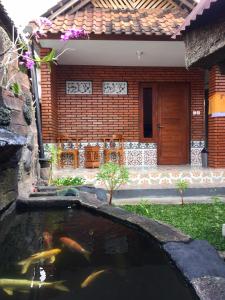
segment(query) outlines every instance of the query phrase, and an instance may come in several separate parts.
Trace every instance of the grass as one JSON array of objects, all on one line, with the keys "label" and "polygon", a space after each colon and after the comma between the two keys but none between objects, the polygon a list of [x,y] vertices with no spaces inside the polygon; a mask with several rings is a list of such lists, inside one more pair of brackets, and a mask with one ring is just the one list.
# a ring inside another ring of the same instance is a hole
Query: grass
[{"label": "grass", "polygon": [[206,240],[218,250],[225,251],[225,237],[222,236],[222,226],[225,222],[225,203],[218,203],[212,204],[186,204],[182,206],[180,205],[154,205],[142,203],[138,205],[127,205],[123,206],[126,210],[142,215],[146,216],[153,219],[159,220],[172,225],[187,234],[196,239]]}]

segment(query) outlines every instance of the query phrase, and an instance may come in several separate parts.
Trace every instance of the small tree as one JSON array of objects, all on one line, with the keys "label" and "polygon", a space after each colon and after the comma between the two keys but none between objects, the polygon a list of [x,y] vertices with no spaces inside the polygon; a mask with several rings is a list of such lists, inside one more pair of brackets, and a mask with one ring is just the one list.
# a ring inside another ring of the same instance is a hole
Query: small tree
[{"label": "small tree", "polygon": [[184,193],[188,188],[188,182],[184,180],[181,179],[177,181],[176,186],[177,189],[181,197],[181,204],[184,205],[183,195]]},{"label": "small tree", "polygon": [[101,166],[99,173],[97,175],[97,180],[102,182],[104,183],[106,188],[109,193],[110,197],[109,202],[110,206],[112,204],[112,200],[113,192],[119,188],[122,184],[126,184],[128,182],[129,178],[129,174],[128,170],[125,166],[121,166],[115,163],[109,162]]}]

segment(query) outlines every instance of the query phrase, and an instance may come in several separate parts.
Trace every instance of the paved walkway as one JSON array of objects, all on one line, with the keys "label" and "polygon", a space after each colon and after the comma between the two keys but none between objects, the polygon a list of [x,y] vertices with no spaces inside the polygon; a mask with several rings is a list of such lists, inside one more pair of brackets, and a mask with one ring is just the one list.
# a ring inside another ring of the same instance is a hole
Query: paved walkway
[{"label": "paved walkway", "polygon": [[[145,168],[143,167],[135,167],[129,168],[130,178],[129,183],[120,187],[123,189],[153,189],[176,188],[176,182],[181,179],[186,180],[188,183],[189,187],[225,187],[225,169],[216,169],[196,167],[192,167],[188,165],[189,166],[161,166]],[[96,186],[101,186],[101,184],[96,181],[96,175],[100,169],[89,169],[81,168],[75,169],[67,167],[68,168],[60,169],[55,168],[53,174],[54,178],[60,177],[73,176],[79,176],[85,178],[86,183],[95,185]]]},{"label": "paved walkway", "polygon": [[[115,205],[119,206],[126,205],[135,205],[143,203],[144,204],[175,204],[180,205],[181,203],[181,198],[179,197],[153,197],[149,198],[131,198],[117,199],[113,199],[112,203]],[[210,203],[214,203],[213,197],[209,196],[202,196],[200,197],[184,197],[184,203],[187,204],[194,203],[203,204]],[[225,204],[225,197],[219,197],[220,201],[223,201]]]}]

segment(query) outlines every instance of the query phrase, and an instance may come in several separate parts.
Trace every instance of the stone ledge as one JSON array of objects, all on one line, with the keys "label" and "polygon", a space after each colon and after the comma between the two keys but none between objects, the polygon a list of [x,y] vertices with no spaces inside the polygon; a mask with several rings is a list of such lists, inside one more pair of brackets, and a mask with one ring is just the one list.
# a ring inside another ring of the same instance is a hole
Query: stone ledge
[{"label": "stone ledge", "polygon": [[200,299],[205,300],[220,300],[225,299],[225,278],[205,276],[200,278],[194,279],[191,282],[196,292]]},{"label": "stone ledge", "polygon": [[112,217],[115,219],[120,220],[127,225],[131,224],[137,228],[143,230],[162,243],[173,241],[179,241],[186,242],[190,241],[190,237],[173,227],[164,223],[157,221],[131,213],[120,208],[107,205],[103,205],[98,210],[99,212]]},{"label": "stone ledge", "polygon": [[16,201],[16,208],[28,209],[37,208],[46,208],[63,207],[67,207],[71,205],[76,205],[80,203],[79,198],[70,196],[64,196],[66,197],[60,196],[50,196],[48,197],[36,197],[30,198],[18,197]]},{"label": "stone ledge", "polygon": [[43,197],[45,196],[26,198],[22,197],[18,197],[16,201],[16,207],[21,209],[46,208],[62,207],[75,206],[80,206],[88,208],[96,209],[104,205],[101,201],[97,200],[95,196],[91,194],[84,192],[79,192],[79,196],[78,197],[74,196],[49,196]]},{"label": "stone ledge", "polygon": [[224,261],[220,258],[215,248],[206,241],[202,240],[194,240],[187,243],[177,242],[172,242],[166,243],[163,247],[164,249],[169,255],[177,267],[193,286],[200,299],[205,300],[220,300],[225,299],[225,265]]},{"label": "stone ledge", "polygon": [[190,281],[194,279],[206,276],[221,277],[225,277],[225,264],[218,254],[215,248],[208,243],[207,241],[203,240],[194,240],[187,243],[182,243],[170,242],[166,243],[163,247],[165,250],[171,257],[178,267],[182,272]]}]

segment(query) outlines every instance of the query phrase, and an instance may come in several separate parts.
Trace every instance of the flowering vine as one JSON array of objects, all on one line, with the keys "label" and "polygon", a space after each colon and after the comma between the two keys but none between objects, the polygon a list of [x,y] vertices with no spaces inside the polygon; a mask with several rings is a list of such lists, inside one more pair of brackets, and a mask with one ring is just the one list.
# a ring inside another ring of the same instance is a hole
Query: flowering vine
[{"label": "flowering vine", "polygon": [[87,35],[83,29],[72,28],[67,30],[61,35],[61,39],[64,44],[61,50],[57,52],[54,48],[45,56],[41,58],[38,54],[31,51],[31,47],[33,40],[39,41],[41,37],[46,36],[45,32],[52,26],[52,22],[48,19],[44,17],[41,17],[33,23],[34,25],[31,33],[19,33],[16,39],[12,44],[10,48],[5,55],[4,59],[1,64],[0,67],[3,71],[2,81],[1,79],[0,85],[6,88],[15,83],[14,78],[16,74],[14,74],[11,78],[7,78],[8,74],[8,70],[10,66],[14,66],[18,60],[19,62],[19,70],[16,72],[21,71],[21,67],[26,70],[31,70],[34,66],[39,67],[43,64],[47,64],[50,68],[52,63],[57,64],[58,57],[70,49],[65,48],[66,42],[72,39],[87,38]]}]

